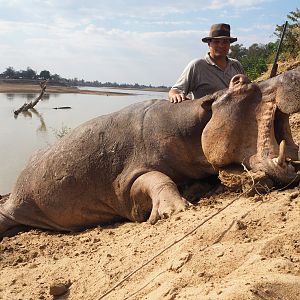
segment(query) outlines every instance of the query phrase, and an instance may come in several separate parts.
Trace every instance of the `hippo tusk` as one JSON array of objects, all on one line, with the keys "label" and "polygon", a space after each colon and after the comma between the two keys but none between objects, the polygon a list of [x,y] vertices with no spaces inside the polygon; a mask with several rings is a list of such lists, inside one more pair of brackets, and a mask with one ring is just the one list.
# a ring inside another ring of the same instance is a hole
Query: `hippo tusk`
[{"label": "hippo tusk", "polygon": [[279,167],[280,165],[281,167],[286,160],[286,153],[285,155],[286,149],[286,144],[285,140],[282,140],[279,146],[279,150],[278,163]]},{"label": "hippo tusk", "polygon": [[300,165],[300,161],[298,160],[299,161],[294,161],[292,160],[290,161],[292,165]]}]

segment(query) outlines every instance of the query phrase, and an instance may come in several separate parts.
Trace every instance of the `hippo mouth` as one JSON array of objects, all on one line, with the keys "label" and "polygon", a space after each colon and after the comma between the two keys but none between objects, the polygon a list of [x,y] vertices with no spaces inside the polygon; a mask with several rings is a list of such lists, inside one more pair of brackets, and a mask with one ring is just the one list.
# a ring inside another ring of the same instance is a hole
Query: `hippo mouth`
[{"label": "hippo mouth", "polygon": [[258,129],[258,146],[256,158],[256,166],[250,166],[254,169],[258,168],[264,171],[273,179],[282,184],[288,184],[300,181],[300,176],[299,172],[300,168],[300,163],[298,153],[299,148],[293,139],[289,122],[289,113],[286,113],[279,109],[277,105],[273,102],[271,103],[267,103],[269,107],[266,111],[266,105],[264,105],[264,112],[261,124]]},{"label": "hippo mouth", "polygon": [[231,79],[229,88],[222,94],[216,94],[217,100],[211,104],[212,116],[203,131],[201,139],[203,152],[208,162],[216,169],[222,169],[237,166],[241,163],[255,172],[262,171],[271,177],[275,183],[287,185],[300,180],[298,152],[299,148],[293,139],[289,122],[289,115],[300,111],[300,66],[296,70],[291,70],[262,82],[250,83],[244,75],[237,75]]}]

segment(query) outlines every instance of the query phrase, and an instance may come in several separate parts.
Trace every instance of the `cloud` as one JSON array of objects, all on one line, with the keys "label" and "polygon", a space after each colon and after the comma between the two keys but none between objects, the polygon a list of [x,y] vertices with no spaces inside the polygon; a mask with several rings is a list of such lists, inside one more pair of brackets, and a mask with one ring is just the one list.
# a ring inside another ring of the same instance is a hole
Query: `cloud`
[{"label": "cloud", "polygon": [[241,9],[246,9],[253,8],[257,9],[257,6],[264,3],[272,1],[270,0],[230,0],[226,1],[218,0],[213,0],[215,1],[211,1],[209,7],[207,8],[214,9],[221,9],[227,7],[231,7]]},{"label": "cloud", "polygon": [[263,30],[266,31],[270,31],[274,29],[274,25],[272,24],[254,24],[253,26],[243,27],[239,29],[242,32],[255,32]]},{"label": "cloud", "polygon": [[172,1],[168,0],[163,1],[157,0],[147,1],[127,0],[126,2],[119,0],[112,1],[108,0],[94,1],[88,0],[84,1],[78,0],[51,0],[46,1],[38,0],[29,0],[25,1],[17,0],[0,0],[1,8],[13,8],[16,12],[30,15],[34,18],[38,18],[38,16],[47,16],[51,20],[53,15],[59,14],[63,17],[71,19],[74,17],[76,21],[82,18],[90,18],[90,20],[97,20],[110,19],[114,17],[142,18],[146,19],[150,17],[153,18],[159,18],[170,15],[181,15],[193,11],[197,11],[202,12],[208,9],[214,10],[218,10],[226,8],[243,8],[255,7],[266,2],[270,2],[270,0],[221,0],[205,1],[207,0],[198,1],[194,0],[185,2],[177,0]]},{"label": "cloud", "polygon": [[[38,71],[48,69],[52,73],[57,73],[65,77],[76,77],[88,80],[136,82],[138,77],[140,83],[160,85],[162,81],[166,84],[172,84],[190,58],[191,51],[187,51],[188,45],[196,50],[194,56],[198,55],[196,45],[204,33],[197,30],[180,30],[168,32],[159,31],[153,32],[142,32],[126,30],[116,28],[108,29],[91,24],[83,26],[67,22],[63,19],[56,18],[54,23],[50,25],[32,23],[0,21],[0,31],[3,36],[14,38],[5,46],[0,48],[0,55],[7,58],[1,65],[3,69],[12,64],[16,69],[23,69],[30,66]],[[172,65],[174,76],[167,76]],[[153,81],[149,82],[149,74],[153,74]],[[183,62],[175,66],[178,61]],[[170,78],[167,82],[166,77]],[[16,38],[18,34],[20,39]]]},{"label": "cloud", "polygon": [[[264,5],[278,0],[224,0],[203,1],[155,0],[149,1],[127,0],[126,2],[119,0],[84,1],[80,0],[25,0],[0,0],[1,9],[0,18],[0,35],[1,39],[0,56],[6,58],[0,64],[2,69],[12,64],[16,69],[30,66],[37,70],[48,69],[65,77],[76,77],[90,80],[149,83],[156,84],[171,84],[175,81],[186,64],[195,57],[202,57],[207,50],[207,46],[201,42],[201,38],[207,34],[211,21],[219,22],[229,22],[232,26],[232,34],[237,36],[240,42],[247,46],[253,43],[265,43],[269,41],[274,26],[270,17],[275,12],[268,12],[268,18],[259,13],[264,11]],[[255,10],[255,16],[250,15],[249,10]]]}]

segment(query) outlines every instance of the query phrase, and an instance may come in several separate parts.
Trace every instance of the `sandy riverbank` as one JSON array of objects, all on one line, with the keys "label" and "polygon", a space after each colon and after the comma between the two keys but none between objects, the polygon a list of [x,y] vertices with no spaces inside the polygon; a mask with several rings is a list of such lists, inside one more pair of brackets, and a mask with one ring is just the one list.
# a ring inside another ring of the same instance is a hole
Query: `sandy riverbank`
[{"label": "sandy riverbank", "polygon": [[[129,92],[127,93],[114,92],[108,91],[95,91],[80,89],[76,87],[48,85],[46,89],[47,93],[67,93],[86,94],[101,95],[114,96],[131,95],[133,94]],[[32,84],[8,83],[4,83],[0,82],[0,93],[38,93],[40,92],[40,88],[38,84]]]},{"label": "sandy riverbank", "polygon": [[[77,300],[86,299],[124,299],[137,300],[142,299],[155,300],[188,299],[219,300],[300,299],[300,236],[299,225],[300,201],[299,186],[283,190],[274,190],[264,195],[248,196],[225,190],[219,194],[215,193],[211,196],[202,196],[200,201],[186,211],[160,221],[156,225],[131,223],[116,224],[112,226],[98,227],[75,233],[60,233],[34,229],[9,238],[4,238],[0,243],[0,299],[38,299],[51,300],[53,292],[65,294],[53,299]],[[294,142],[300,143],[300,114],[294,114],[290,119]],[[0,202],[4,202],[7,197],[3,197]]]},{"label": "sandy riverbank", "polygon": [[[76,87],[71,86],[55,85],[48,85],[46,91],[49,93],[63,93],[86,94],[96,95],[117,96],[122,96],[134,95],[129,91],[131,90],[127,88],[128,92],[124,92],[120,93],[121,92],[104,91],[106,90],[100,91],[92,91],[84,88],[80,89]],[[38,84],[18,83],[9,83],[0,81],[0,93],[40,93],[40,87]],[[167,89],[155,88],[150,89],[145,89],[146,91],[161,92],[167,92]],[[110,89],[112,88],[107,88]]]},{"label": "sandy riverbank", "polygon": [[[217,193],[204,194],[186,211],[160,221],[154,225],[147,223],[121,223],[110,226],[100,226],[80,232],[66,233],[53,232],[34,229],[9,238],[4,238],[0,243],[0,299],[42,299],[46,300],[57,299],[71,300],[92,299],[169,300],[173,299],[234,300],[284,299],[289,300],[300,299],[300,233],[299,229],[300,201],[299,185],[282,190],[269,190],[267,194],[245,195],[225,188]],[[296,113],[289,118],[294,142],[300,144],[300,114]],[[6,201],[7,196],[3,196],[0,203]],[[53,294],[60,295],[53,298]]]}]

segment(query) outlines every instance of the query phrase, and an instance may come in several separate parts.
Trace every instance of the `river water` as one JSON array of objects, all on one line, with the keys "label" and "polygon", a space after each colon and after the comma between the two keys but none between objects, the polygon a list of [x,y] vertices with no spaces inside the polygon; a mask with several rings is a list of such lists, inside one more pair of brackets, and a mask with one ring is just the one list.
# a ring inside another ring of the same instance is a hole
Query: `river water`
[{"label": "river water", "polygon": [[[0,196],[10,192],[18,175],[23,168],[30,157],[36,150],[45,148],[52,144],[58,139],[60,135],[76,127],[80,124],[88,120],[97,116],[107,114],[118,110],[133,103],[151,99],[166,99],[168,93],[160,92],[154,92],[99,88],[88,88],[95,90],[100,90],[129,93],[133,93],[135,95],[125,96],[107,96],[76,94],[46,94],[43,100],[36,105],[36,109],[32,110],[26,114],[22,113],[15,119],[13,111],[17,109],[23,105],[25,101],[33,100],[38,94],[4,93],[0,93]],[[54,109],[52,108],[70,105],[71,109]]]}]

